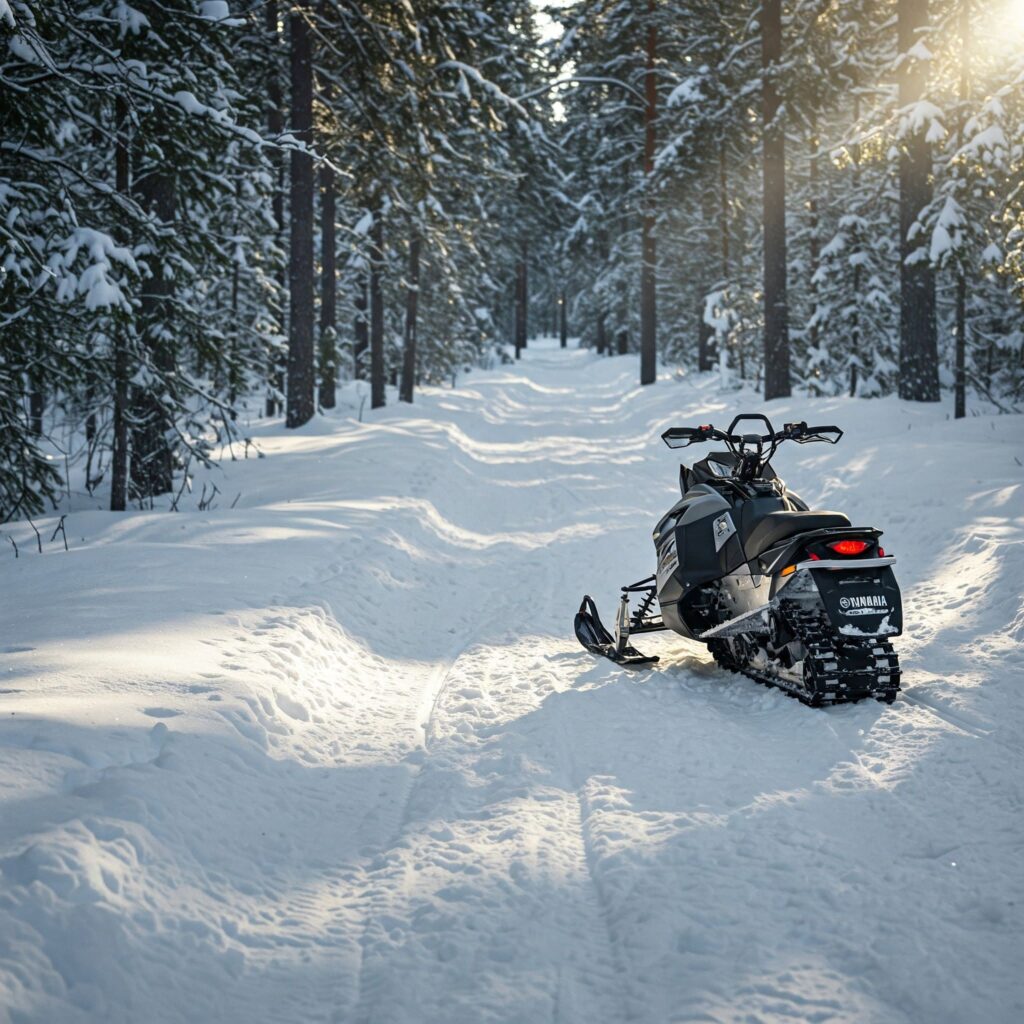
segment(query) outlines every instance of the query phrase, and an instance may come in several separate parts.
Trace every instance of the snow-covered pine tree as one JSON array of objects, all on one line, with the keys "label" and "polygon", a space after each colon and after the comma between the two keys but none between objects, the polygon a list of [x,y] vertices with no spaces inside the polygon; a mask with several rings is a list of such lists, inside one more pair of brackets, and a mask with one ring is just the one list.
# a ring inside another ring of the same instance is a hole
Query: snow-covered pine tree
[{"label": "snow-covered pine tree", "polygon": [[[142,503],[170,487],[170,474],[191,458],[206,459],[212,439],[207,428],[214,418],[230,435],[226,397],[216,389],[239,377],[239,348],[209,345],[200,297],[218,280],[248,277],[238,262],[239,245],[224,242],[221,214],[241,195],[260,195],[260,161],[232,163],[232,152],[259,151],[264,139],[239,119],[237,74],[229,59],[232,35],[245,32],[246,21],[228,17],[225,4],[141,4],[136,7],[100,2],[88,5],[15,3],[5,29],[7,52],[3,79],[28,99],[5,112],[4,179],[29,181],[41,204],[41,218],[26,249],[36,267],[5,278],[16,313],[4,345],[20,346],[18,335],[43,337],[47,350],[41,364],[55,367],[51,406],[79,419],[66,425],[74,446],[68,461],[86,461],[89,488],[108,476],[113,507],[123,507],[128,496]],[[55,330],[39,333],[39,321],[52,317],[54,302],[64,309]]]}]

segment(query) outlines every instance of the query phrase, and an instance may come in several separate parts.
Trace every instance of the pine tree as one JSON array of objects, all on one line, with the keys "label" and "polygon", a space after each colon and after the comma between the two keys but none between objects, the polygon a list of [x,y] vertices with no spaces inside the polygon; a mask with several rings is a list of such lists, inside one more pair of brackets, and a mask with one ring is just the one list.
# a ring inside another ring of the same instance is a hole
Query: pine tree
[{"label": "pine tree", "polygon": [[920,401],[938,401],[939,393],[934,272],[929,260],[920,219],[932,201],[932,158],[929,126],[932,116],[924,98],[930,54],[923,31],[928,27],[929,0],[898,0],[899,96],[902,118],[900,169],[900,397]]},{"label": "pine tree", "polygon": [[788,325],[786,234],[785,132],[777,79],[782,51],[782,0],[764,0],[761,17],[763,79],[762,84],[763,153],[764,307],[765,311],[764,356],[765,399],[790,395],[790,361]]},{"label": "pine tree", "polygon": [[[307,422],[315,413],[313,228],[314,210],[313,169],[312,156],[306,149],[294,148],[290,156],[290,177],[289,338],[287,380],[287,426],[296,428]],[[307,148],[312,145],[313,63],[308,10],[298,3],[289,15],[291,91],[291,134]]]}]

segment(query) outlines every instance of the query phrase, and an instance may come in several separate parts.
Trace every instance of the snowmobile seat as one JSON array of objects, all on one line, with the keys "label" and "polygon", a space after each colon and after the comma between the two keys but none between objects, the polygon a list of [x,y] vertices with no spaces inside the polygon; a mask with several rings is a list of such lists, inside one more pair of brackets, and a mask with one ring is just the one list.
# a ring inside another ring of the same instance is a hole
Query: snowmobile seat
[{"label": "snowmobile seat", "polygon": [[814,530],[851,526],[849,519],[844,514],[828,511],[781,511],[768,513],[754,525],[746,539],[744,545],[747,557],[752,558],[771,548],[779,542],[794,535]]}]

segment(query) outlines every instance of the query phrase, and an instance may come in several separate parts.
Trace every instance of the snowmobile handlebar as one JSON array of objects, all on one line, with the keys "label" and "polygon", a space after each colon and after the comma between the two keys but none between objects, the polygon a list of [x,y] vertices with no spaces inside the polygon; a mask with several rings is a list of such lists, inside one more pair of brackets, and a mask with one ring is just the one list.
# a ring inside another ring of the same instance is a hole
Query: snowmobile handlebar
[{"label": "snowmobile handlebar", "polygon": [[[782,441],[791,440],[801,444],[815,442],[838,443],[844,432],[835,425],[810,426],[804,421],[785,424],[782,430],[775,431],[767,417],[759,414],[742,414],[736,416],[726,431],[718,430],[711,424],[691,428],[683,427],[672,427],[662,433],[661,438],[669,448],[676,449],[713,440],[723,441],[734,454],[740,455],[747,446],[755,445],[760,453],[766,445],[772,447],[768,459]],[[734,433],[737,424],[745,420],[761,421],[768,429],[768,434]]]}]

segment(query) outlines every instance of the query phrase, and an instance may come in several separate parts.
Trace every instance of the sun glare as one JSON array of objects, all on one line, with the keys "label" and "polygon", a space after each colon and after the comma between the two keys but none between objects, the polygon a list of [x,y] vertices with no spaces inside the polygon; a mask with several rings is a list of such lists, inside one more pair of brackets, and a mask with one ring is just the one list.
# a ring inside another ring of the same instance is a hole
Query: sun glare
[{"label": "sun glare", "polygon": [[1003,39],[1010,45],[1017,46],[1024,44],[1024,0],[1005,0],[1001,6],[997,7],[990,24],[987,26],[989,34],[996,38]]}]

